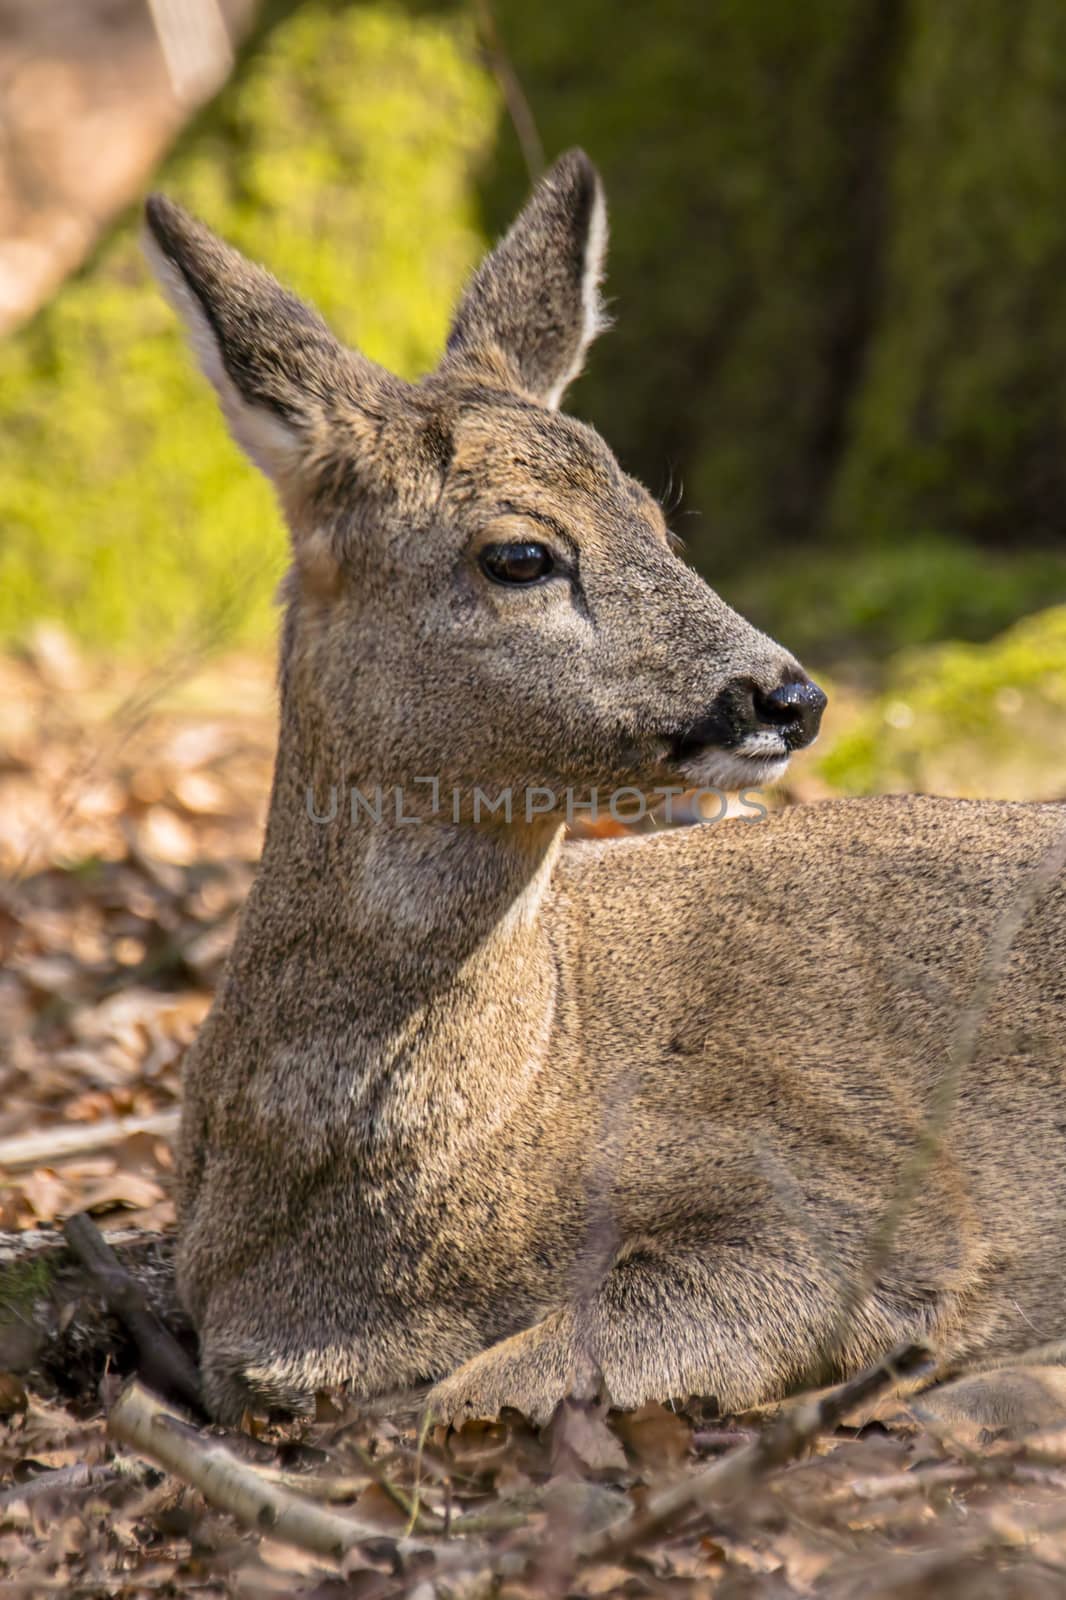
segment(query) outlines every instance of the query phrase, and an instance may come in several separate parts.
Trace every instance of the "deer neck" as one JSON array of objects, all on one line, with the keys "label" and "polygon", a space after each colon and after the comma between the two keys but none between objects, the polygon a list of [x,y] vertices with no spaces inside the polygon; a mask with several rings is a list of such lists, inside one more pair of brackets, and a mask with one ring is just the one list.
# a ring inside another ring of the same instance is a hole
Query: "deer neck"
[{"label": "deer neck", "polygon": [[351,803],[351,790],[368,793],[351,764],[332,758],[289,711],[283,722],[262,863],[241,932],[242,968],[276,1017],[286,1079],[305,1073],[318,1085],[317,1122],[333,1099],[341,1119],[358,1121],[363,1139],[390,1143],[439,1134],[458,1150],[464,1132],[487,1138],[527,1095],[548,1050],[556,1002],[556,967],[542,912],[561,840],[561,829],[457,823],[440,816],[401,821],[389,793],[378,817]]}]

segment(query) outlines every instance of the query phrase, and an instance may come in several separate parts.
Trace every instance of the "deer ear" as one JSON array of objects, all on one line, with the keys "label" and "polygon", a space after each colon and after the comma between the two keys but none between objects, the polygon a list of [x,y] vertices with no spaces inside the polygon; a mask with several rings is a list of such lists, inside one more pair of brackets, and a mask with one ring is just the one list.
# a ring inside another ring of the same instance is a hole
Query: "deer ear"
[{"label": "deer ear", "polygon": [[599,291],[607,240],[606,208],[599,176],[585,153],[575,149],[563,155],[540,181],[507,235],[481,265],[462,298],[449,338],[445,366],[479,370],[551,408],[557,408],[568,385],[581,371],[588,344],[607,325]]},{"label": "deer ear", "polygon": [[298,468],[309,447],[316,425],[346,403],[359,407],[367,393],[390,383],[388,375],[338,342],[315,311],[172,202],[155,195],[146,204],[145,253],[167,297],[185,321],[198,362],[216,390],[234,437],[256,465],[277,482]]}]

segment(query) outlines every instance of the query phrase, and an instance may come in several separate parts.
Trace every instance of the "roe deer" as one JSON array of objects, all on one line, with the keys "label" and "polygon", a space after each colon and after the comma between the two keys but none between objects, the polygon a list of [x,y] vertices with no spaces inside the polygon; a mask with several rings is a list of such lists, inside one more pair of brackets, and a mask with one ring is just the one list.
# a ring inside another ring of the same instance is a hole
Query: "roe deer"
[{"label": "roe deer", "polygon": [[[598,176],[578,151],[559,159],[465,291],[440,366],[412,385],[339,344],[314,312],[165,198],[148,202],[147,247],[241,446],[273,480],[293,536],[281,652],[279,749],[262,861],[219,994],[187,1063],[180,1154],[179,1286],[200,1332],[206,1401],[221,1419],[258,1404],[300,1408],[317,1387],[347,1382],[358,1396],[429,1382],[439,1415],[492,1414],[507,1404],[544,1419],[580,1374],[597,1373],[616,1405],[700,1392],[732,1411],[779,1397],[800,1381],[866,1364],[902,1339],[930,1341],[946,1371],[1066,1333],[1066,808],[910,798],[834,802],[625,841],[563,843],[562,796],[710,784],[739,788],[773,779],[817,731],[824,697],[787,652],[736,615],[673,551],[659,508],[591,428],[556,409],[602,321],[598,291],[607,228]],[[478,791],[538,795],[537,804],[478,816]],[[355,800],[379,788],[403,791],[403,811]]]}]

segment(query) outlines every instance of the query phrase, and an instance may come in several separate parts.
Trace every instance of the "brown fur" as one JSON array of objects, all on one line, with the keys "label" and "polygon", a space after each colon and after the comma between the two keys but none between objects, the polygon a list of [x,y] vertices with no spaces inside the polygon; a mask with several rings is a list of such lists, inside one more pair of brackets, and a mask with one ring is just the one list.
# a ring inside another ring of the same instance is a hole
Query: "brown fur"
[{"label": "brown fur", "polygon": [[[473,823],[474,787],[611,788],[750,781],[780,768],[749,741],[751,696],[805,681],[792,657],[737,616],[668,548],[660,511],[591,429],[551,408],[598,325],[599,185],[578,152],[559,162],[466,294],[442,367],[413,387],[339,346],[314,315],[168,202],[150,203],[151,250],[242,444],[276,481],[295,543],[282,648],[280,745],[263,861],[222,986],[187,1066],[181,1151],[180,1286],[200,1330],[208,1402],[224,1418],[260,1401],[299,1406],[316,1387],[347,1380],[360,1395],[431,1380],[446,1415],[513,1405],[544,1418],[581,1372],[598,1371],[617,1404],[700,1391],[732,1410],[771,1400],[805,1377],[870,1361],[899,1339],[928,1338],[946,1365],[1018,1351],[1062,1332],[1066,1281],[1066,886],[1060,873],[1037,894],[983,1010],[975,1047],[957,1054],[959,1018],[975,1000],[989,939],[1066,829],[1065,809],[913,798],[842,802],[607,845],[564,845],[559,814]],[[879,1227],[955,1059],[962,1060],[956,1110],[885,1258],[853,1305]],[[547,539],[573,572],[521,590],[490,583],[477,562],[486,541]],[[348,817],[348,788],[401,784],[418,823]],[[427,775],[460,794],[460,820],[432,814]],[[340,815],[326,826],[307,815],[308,789],[321,811],[337,785]],[[678,736],[703,729],[696,754]]]}]

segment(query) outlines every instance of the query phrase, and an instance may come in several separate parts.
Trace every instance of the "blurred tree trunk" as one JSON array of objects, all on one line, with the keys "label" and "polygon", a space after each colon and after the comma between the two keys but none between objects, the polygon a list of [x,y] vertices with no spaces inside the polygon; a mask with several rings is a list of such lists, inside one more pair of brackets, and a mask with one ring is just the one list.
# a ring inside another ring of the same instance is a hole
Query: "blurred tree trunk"
[{"label": "blurred tree trunk", "polygon": [[882,300],[872,327],[830,509],[832,528],[845,535],[884,539],[901,530],[946,529],[1000,541],[1062,533],[1066,498],[1066,15],[1061,0],[911,0],[897,92]]},{"label": "blurred tree trunk", "polygon": [[[615,235],[609,284],[619,325],[596,353],[575,405],[595,420],[631,467],[657,490],[671,470],[685,481],[686,504],[704,514],[699,525],[676,524],[703,563],[749,559],[753,541],[878,540],[933,530],[997,540],[1039,536],[1054,528],[1066,485],[1066,419],[1063,414],[1066,331],[1066,191],[1059,154],[1066,138],[1066,7],[1054,0],[807,0],[663,1],[653,9],[586,0],[531,11],[517,0],[496,0],[500,30],[536,112],[548,154],[582,141],[605,169]],[[502,226],[524,180],[512,138],[486,201],[491,230]]]},{"label": "blurred tree trunk", "polygon": [[17,326],[36,310],[88,253],[101,231],[140,189],[160,155],[197,108],[217,92],[231,69],[233,50],[252,30],[257,0],[102,0],[0,0],[0,334]]}]

